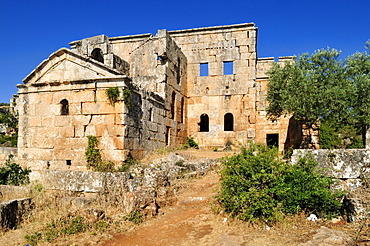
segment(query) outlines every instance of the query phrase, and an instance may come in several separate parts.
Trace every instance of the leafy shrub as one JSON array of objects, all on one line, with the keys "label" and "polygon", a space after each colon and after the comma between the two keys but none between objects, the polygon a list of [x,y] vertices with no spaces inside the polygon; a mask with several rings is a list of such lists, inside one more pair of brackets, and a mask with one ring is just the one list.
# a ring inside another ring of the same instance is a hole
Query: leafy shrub
[{"label": "leafy shrub", "polygon": [[123,217],[124,220],[134,222],[135,224],[139,224],[143,222],[143,219],[141,213],[138,211],[134,211],[130,213]]},{"label": "leafy shrub", "polygon": [[29,173],[32,171],[26,168],[24,170],[20,165],[11,161],[13,157],[12,155],[9,155],[6,161],[5,162],[4,166],[0,167],[0,184],[3,185],[18,185],[28,184],[29,182]]},{"label": "leafy shrub", "polygon": [[183,148],[187,149],[188,148],[192,148],[199,149],[199,146],[195,141],[193,137],[187,137],[186,139],[186,143],[183,144]]},{"label": "leafy shrub", "polygon": [[314,213],[323,217],[329,217],[339,213],[342,205],[339,201],[343,194],[341,191],[332,191],[328,188],[333,182],[330,178],[321,176],[317,169],[317,165],[312,158],[301,158],[296,165],[292,165],[279,159],[277,150],[260,145],[252,145],[247,149],[243,149],[240,154],[225,159],[224,163],[224,167],[221,173],[221,186],[220,193],[216,197],[226,212],[230,213],[234,217],[247,221],[255,222],[259,220],[270,222],[274,222],[279,220],[283,214],[296,214],[301,211],[309,213]]}]

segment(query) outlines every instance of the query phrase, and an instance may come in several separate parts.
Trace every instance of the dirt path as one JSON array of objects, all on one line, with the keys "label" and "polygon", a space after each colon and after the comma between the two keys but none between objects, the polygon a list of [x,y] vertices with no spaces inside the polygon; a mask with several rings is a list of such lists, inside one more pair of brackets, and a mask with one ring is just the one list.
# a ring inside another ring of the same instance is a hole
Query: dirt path
[{"label": "dirt path", "polygon": [[214,172],[200,179],[195,179],[194,182],[189,183],[190,189],[177,197],[178,201],[176,205],[172,207],[164,209],[162,215],[140,226],[130,233],[123,235],[115,235],[113,240],[106,242],[105,245],[149,245],[153,246],[160,245],[182,245],[197,241],[212,232],[212,228],[209,217],[211,213],[210,208],[208,205],[212,195],[212,191],[218,181],[218,175]]},{"label": "dirt path", "polygon": [[216,187],[218,183],[219,177],[216,172],[211,172],[201,178],[192,180],[187,186],[182,193],[178,194],[178,201],[176,205],[172,207],[164,208],[161,215],[138,226],[125,234],[120,234],[114,235],[112,240],[107,241],[102,245],[109,246],[114,246],[121,245],[134,246],[138,245],[143,246],[198,245],[206,245],[219,246],[234,245],[255,246],[272,245],[276,246],[280,245],[284,246],[297,245],[310,239],[314,233],[314,230],[319,228],[321,224],[315,223],[308,223],[306,219],[302,217],[303,222],[296,226],[292,222],[277,228],[266,229],[254,228],[246,223],[236,221],[232,222],[221,214],[215,214],[212,210],[211,199],[213,195],[213,191]]}]

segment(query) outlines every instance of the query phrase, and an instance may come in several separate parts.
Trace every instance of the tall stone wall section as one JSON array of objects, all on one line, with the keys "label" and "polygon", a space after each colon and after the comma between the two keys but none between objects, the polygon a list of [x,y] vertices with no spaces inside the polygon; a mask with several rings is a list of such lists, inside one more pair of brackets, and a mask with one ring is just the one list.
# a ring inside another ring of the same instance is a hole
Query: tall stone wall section
[{"label": "tall stone wall section", "polygon": [[319,170],[327,176],[334,178],[337,182],[333,188],[340,188],[347,192],[344,199],[344,203],[349,222],[369,217],[370,205],[370,151],[366,149],[340,149],[330,150],[326,149],[312,150],[305,149],[307,150],[294,150],[291,160],[293,164],[297,162],[299,158],[308,155],[313,157],[315,161],[317,161]]}]

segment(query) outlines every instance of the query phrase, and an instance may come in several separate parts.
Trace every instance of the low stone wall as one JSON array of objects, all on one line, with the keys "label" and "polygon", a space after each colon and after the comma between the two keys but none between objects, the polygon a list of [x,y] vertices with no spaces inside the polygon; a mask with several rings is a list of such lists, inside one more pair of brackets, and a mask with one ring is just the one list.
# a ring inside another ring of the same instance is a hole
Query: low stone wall
[{"label": "low stone wall", "polygon": [[17,186],[9,185],[0,185],[0,202],[2,201],[16,199],[20,198],[27,197],[30,195],[30,188],[28,187]]},{"label": "low stone wall", "polygon": [[147,167],[140,166],[134,166],[130,168],[129,172],[117,172],[111,173],[57,170],[33,171],[30,175],[31,182],[36,180],[41,183],[46,190],[63,191],[68,191],[79,195],[84,194],[85,197],[62,198],[68,207],[70,205],[93,206],[97,203],[104,201],[109,201],[109,206],[117,206],[126,213],[136,210],[140,210],[145,215],[151,214],[154,215],[160,207],[168,205],[174,202],[174,187],[171,187],[172,181],[182,176],[190,176],[200,174],[210,169],[217,164],[217,161],[206,159],[190,161],[180,156],[172,153],[166,158],[156,160]]},{"label": "low stone wall", "polygon": [[364,218],[368,218],[370,214],[370,150],[364,149],[338,149],[332,150],[324,149],[312,150],[307,149],[303,150],[294,150],[291,160],[293,164],[297,162],[299,158],[305,155],[311,155],[318,162],[318,166],[321,172],[330,177],[336,179],[337,187],[341,188],[347,192],[343,202],[344,202],[347,212],[348,220],[352,221]]},{"label": "low stone wall", "polygon": [[32,199],[30,198],[20,198],[22,199],[17,199],[5,201],[0,203],[0,227],[3,229],[15,229],[19,223],[19,222],[23,220],[31,210],[32,208]]},{"label": "low stone wall", "polygon": [[17,162],[17,158],[18,148],[14,147],[0,147],[0,166],[6,160],[9,155],[13,155],[13,161],[16,162]]}]

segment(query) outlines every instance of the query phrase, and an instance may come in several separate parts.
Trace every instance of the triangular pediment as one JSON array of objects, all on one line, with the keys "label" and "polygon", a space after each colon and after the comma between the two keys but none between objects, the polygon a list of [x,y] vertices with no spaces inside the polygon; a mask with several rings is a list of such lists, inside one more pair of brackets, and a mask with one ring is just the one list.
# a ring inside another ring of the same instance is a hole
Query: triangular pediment
[{"label": "triangular pediment", "polygon": [[122,73],[104,64],[89,57],[78,54],[66,48],[63,48],[51,54],[49,58],[45,60],[23,80],[25,84],[35,84],[54,83],[58,82],[62,83],[70,81],[80,81],[107,78],[112,78],[123,75]]}]

